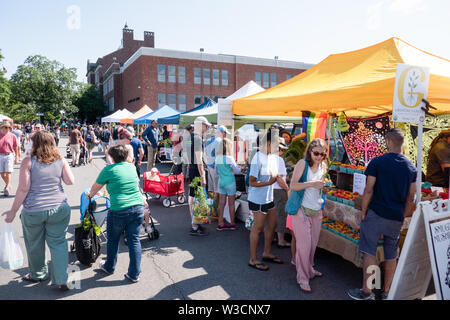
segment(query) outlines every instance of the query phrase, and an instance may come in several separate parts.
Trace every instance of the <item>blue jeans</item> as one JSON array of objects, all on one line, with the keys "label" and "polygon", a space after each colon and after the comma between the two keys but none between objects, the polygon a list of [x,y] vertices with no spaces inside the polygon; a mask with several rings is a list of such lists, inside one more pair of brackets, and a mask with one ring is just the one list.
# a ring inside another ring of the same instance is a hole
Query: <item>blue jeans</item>
[{"label": "blue jeans", "polygon": [[129,251],[130,262],[128,270],[128,274],[132,279],[137,280],[141,271],[140,267],[141,259],[141,246],[139,236],[140,229],[144,219],[144,208],[142,205],[138,205],[119,211],[115,211],[109,210],[107,218],[107,258],[104,267],[108,272],[113,273],[116,265],[120,239],[123,232],[125,229]]}]

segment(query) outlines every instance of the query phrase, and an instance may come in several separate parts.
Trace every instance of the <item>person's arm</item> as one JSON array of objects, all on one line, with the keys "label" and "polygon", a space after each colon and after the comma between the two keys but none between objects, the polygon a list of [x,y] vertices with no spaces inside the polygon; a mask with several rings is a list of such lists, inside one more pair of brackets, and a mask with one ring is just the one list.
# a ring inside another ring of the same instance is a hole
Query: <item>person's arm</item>
[{"label": "person's arm", "polygon": [[231,167],[234,174],[240,174],[241,172],[241,170],[237,165],[233,157],[229,156],[228,157],[228,158],[230,162]]},{"label": "person's arm", "polygon": [[367,176],[366,187],[365,186],[362,202],[362,208],[361,212],[362,216],[362,220],[364,220],[366,216],[369,205],[372,199],[373,195],[374,186],[376,181],[376,177],[372,176],[368,175],[370,176]]},{"label": "person's arm", "polygon": [[95,196],[97,192],[101,190],[104,186],[105,185],[98,184],[96,181],[92,186],[90,191],[88,195],[87,193],[87,197],[91,199]]},{"label": "person's arm", "polygon": [[62,172],[62,178],[63,182],[67,185],[72,185],[75,183],[75,179],[73,174],[68,163],[66,159],[62,158],[64,164]]},{"label": "person's arm", "polygon": [[148,138],[149,128],[151,127],[147,127],[142,134],[142,137],[145,142],[147,145],[151,145],[151,144]]},{"label": "person's arm", "polygon": [[415,196],[417,188],[417,186],[416,182],[412,182],[410,186],[409,191],[406,202],[405,206],[404,217],[410,217],[415,211],[417,207],[417,206],[414,200],[415,200]]},{"label": "person's arm", "polygon": [[15,217],[17,212],[22,205],[29,191],[31,184],[30,171],[31,173],[31,158],[29,157],[24,158],[20,167],[19,180],[18,188],[17,189],[13,204],[10,210],[3,213],[2,216],[6,216],[5,221],[7,223],[12,223]]},{"label": "person's arm", "polygon": [[298,191],[309,188],[313,188],[322,189],[324,185],[324,182],[320,180],[316,181],[310,181],[301,183],[299,181],[302,176],[305,169],[306,164],[304,160],[300,160],[295,166],[293,174],[290,185],[290,190],[293,191]]},{"label": "person's arm", "polygon": [[138,155],[138,165],[140,165],[144,156],[144,150],[142,146],[141,144],[141,146],[138,150],[139,154]]},{"label": "person's arm", "polygon": [[206,178],[203,163],[202,157],[203,155],[201,150],[195,152],[195,158],[201,178],[201,185],[202,187],[206,186]]}]

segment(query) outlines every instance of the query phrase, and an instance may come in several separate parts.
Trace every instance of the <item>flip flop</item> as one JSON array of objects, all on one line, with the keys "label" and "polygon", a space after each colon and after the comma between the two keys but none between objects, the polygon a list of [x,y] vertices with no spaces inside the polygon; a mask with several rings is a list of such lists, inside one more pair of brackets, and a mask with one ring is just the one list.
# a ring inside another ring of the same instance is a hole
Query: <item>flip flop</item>
[{"label": "flip flop", "polygon": [[[256,263],[254,264],[248,263],[249,266],[260,271],[266,271],[270,269],[265,265],[262,263]],[[268,268],[262,268],[259,266],[265,267],[264,266]]]},{"label": "flip flop", "polygon": [[314,270],[314,277],[321,277],[324,275],[322,273],[316,270]]},{"label": "flip flop", "polygon": [[279,257],[275,256],[273,257],[263,257],[262,260],[265,261],[266,261],[278,264],[282,264],[284,263]]}]

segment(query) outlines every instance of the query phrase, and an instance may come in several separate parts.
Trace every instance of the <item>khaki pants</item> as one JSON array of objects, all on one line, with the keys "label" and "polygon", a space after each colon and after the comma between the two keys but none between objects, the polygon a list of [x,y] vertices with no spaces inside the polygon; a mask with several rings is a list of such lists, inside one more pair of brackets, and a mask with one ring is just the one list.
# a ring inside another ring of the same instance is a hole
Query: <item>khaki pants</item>
[{"label": "khaki pants", "polygon": [[153,148],[152,146],[148,146],[148,158],[147,167],[147,171],[149,171],[154,167],[156,160],[157,152],[157,148]]},{"label": "khaki pants", "polygon": [[78,165],[79,163],[80,156],[81,152],[80,144],[72,144],[70,145],[72,157],[72,165]]}]

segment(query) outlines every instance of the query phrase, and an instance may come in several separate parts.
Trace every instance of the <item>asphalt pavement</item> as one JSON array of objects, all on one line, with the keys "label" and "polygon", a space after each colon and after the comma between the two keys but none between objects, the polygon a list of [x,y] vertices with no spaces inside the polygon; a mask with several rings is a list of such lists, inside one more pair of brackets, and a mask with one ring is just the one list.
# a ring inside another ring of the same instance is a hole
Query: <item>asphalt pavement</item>
[{"label": "asphalt pavement", "polygon": [[[127,246],[121,241],[116,271],[113,275],[107,275],[98,269],[98,262],[106,257],[106,243],[102,242],[102,256],[91,268],[78,264],[74,252],[69,255],[70,268],[75,271],[71,276],[75,288],[63,294],[47,281],[33,285],[20,279],[28,272],[26,254],[20,220],[17,215],[13,225],[25,256],[24,266],[12,271],[0,269],[0,300],[17,299],[50,300],[62,299],[73,300],[145,299],[163,300],[348,300],[346,289],[361,287],[362,270],[338,256],[321,249],[316,250],[315,266],[324,275],[311,281],[312,293],[303,293],[297,284],[295,267],[289,263],[291,259],[290,248],[278,248],[274,242],[273,253],[285,260],[284,265],[269,263],[270,270],[265,272],[253,269],[248,266],[249,256],[249,232],[242,221],[238,221],[238,229],[234,231],[216,231],[217,221],[205,227],[210,234],[203,237],[189,236],[190,226],[189,212],[187,203],[181,205],[175,202],[171,208],[163,207],[161,199],[152,199],[150,209],[160,235],[159,239],[150,241],[143,233],[141,237],[142,257],[140,282],[134,284],[125,278],[129,261]],[[70,245],[74,239],[74,229],[80,218],[80,198],[82,191],[92,185],[105,164],[102,153],[95,152],[93,163],[72,169],[75,176],[75,185],[64,186],[72,212],[67,237]],[[0,213],[8,210],[12,205],[18,182],[19,166],[15,166],[12,181],[11,196],[7,198],[0,197]],[[67,138],[62,138],[59,145],[61,152],[65,157]],[[169,172],[170,164],[157,164],[161,172]],[[264,236],[261,235],[257,256],[261,257]],[[50,260],[50,253],[47,247],[47,259]]]}]

